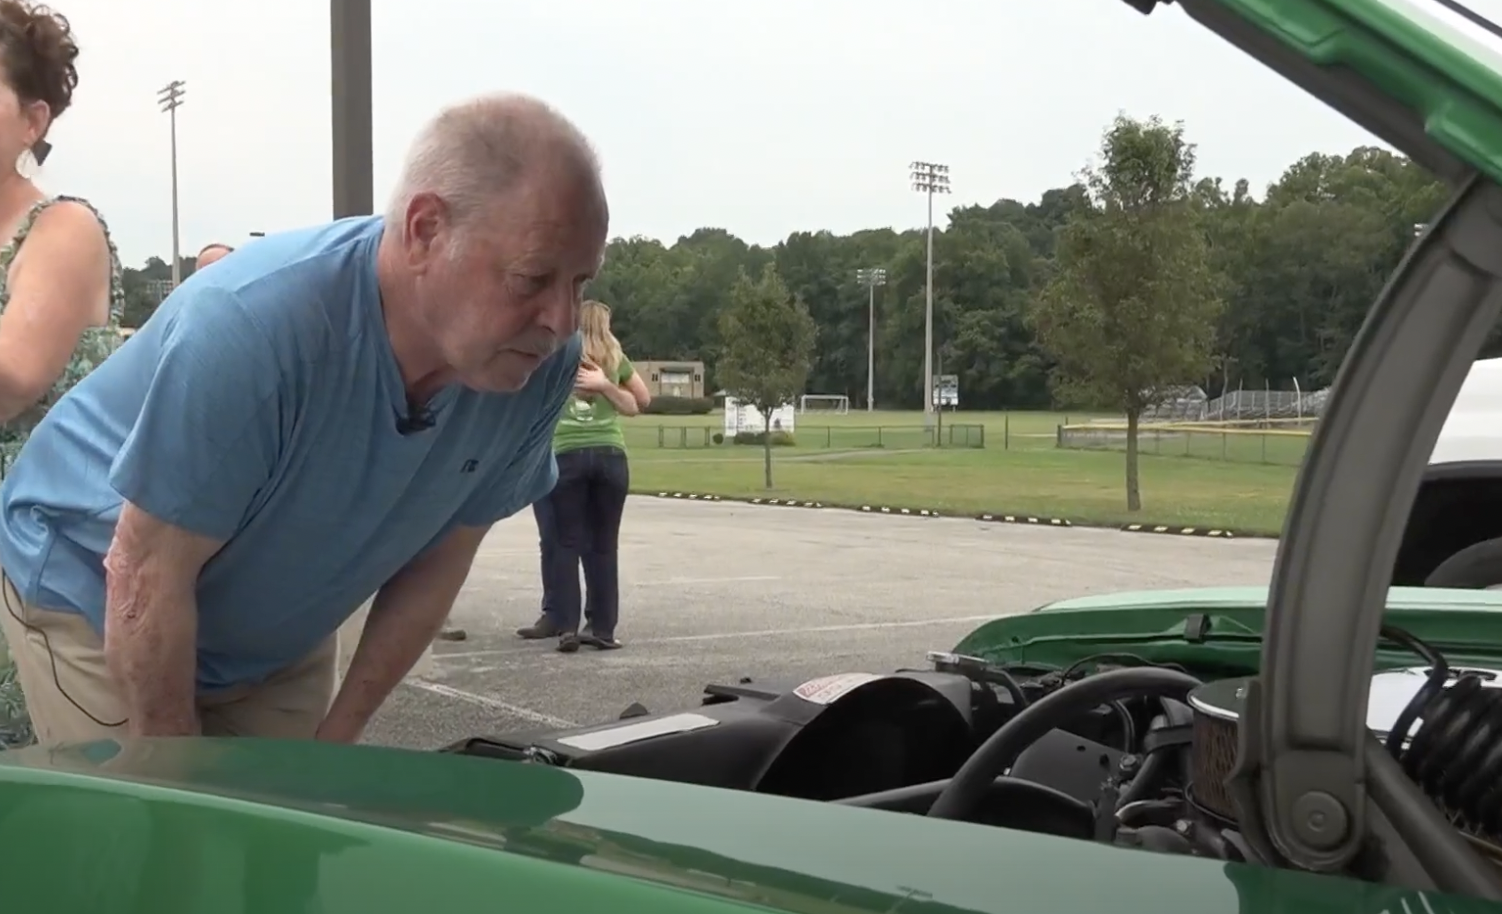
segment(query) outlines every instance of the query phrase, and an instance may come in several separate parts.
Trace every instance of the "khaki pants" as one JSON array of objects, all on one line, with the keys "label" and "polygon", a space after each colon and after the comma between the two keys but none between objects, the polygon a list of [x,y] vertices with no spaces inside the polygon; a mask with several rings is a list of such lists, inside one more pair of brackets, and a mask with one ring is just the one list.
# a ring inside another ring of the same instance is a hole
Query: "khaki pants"
[{"label": "khaki pants", "polygon": [[[44,745],[126,737],[127,716],[122,696],[106,666],[102,641],[81,615],[25,606],[7,576],[2,579],[0,622],[39,743]],[[332,635],[313,653],[256,686],[235,687],[198,698],[200,720],[204,736],[243,736],[312,739],[331,704],[336,684],[338,654],[337,635]]]}]

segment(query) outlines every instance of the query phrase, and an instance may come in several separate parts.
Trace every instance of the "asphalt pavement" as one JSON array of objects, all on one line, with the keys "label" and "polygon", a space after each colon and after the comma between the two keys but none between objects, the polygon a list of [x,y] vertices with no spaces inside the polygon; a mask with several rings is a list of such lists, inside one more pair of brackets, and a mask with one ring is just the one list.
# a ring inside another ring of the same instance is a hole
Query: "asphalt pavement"
[{"label": "asphalt pavement", "polygon": [[399,688],[367,733],[368,742],[430,749],[472,735],[604,722],[637,701],[655,712],[694,706],[706,684],[741,679],[796,682],[819,675],[923,665],[926,650],[946,649],[987,618],[1027,611],[1055,599],[1124,590],[1267,583],[1276,544],[1269,540],[1200,538],[1076,528],[1061,529],[957,519],[884,516],[830,509],[789,508],[632,497],[622,528],[622,650],[559,655],[550,643],[523,642],[513,632],[536,618],[540,597],[537,533],[530,511],[497,525],[488,538],[451,618],[468,633],[467,641],[438,643],[433,660]]}]

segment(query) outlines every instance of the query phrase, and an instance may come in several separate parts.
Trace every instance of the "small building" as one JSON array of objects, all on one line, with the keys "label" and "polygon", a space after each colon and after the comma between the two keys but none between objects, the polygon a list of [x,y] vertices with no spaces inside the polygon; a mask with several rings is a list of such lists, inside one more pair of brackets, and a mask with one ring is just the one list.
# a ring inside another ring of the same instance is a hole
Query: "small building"
[{"label": "small building", "polygon": [[663,396],[685,398],[703,398],[705,388],[704,380],[705,370],[704,363],[699,361],[641,361],[633,363],[635,369],[641,374],[649,392],[654,397]]}]

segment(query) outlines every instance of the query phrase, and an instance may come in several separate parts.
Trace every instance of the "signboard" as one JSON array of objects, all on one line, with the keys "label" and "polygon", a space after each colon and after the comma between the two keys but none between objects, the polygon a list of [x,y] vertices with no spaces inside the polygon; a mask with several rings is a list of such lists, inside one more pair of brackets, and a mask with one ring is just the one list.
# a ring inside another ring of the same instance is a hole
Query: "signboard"
[{"label": "signboard", "polygon": [[[727,440],[742,432],[759,433],[766,431],[765,419],[757,408],[749,404],[744,404],[732,397],[726,396],[724,408],[724,434]],[[772,414],[772,431],[793,432],[796,410],[791,402],[777,408]]]},{"label": "signboard", "polygon": [[959,380],[958,375],[939,375],[935,377],[934,398],[934,406],[939,407],[957,408],[959,404]]}]

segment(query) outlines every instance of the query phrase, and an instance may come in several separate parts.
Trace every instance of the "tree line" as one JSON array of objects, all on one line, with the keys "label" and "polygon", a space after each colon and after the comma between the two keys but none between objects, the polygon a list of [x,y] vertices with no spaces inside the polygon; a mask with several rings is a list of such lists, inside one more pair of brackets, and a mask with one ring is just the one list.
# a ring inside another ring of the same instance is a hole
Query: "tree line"
[{"label": "tree line", "polygon": [[[1009,199],[953,208],[946,227],[934,231],[935,366],[959,377],[963,409],[1104,406],[1100,393],[1060,360],[1060,345],[1080,345],[1061,336],[1049,346],[1048,291],[1061,289],[1061,246],[1070,244],[1066,227],[1102,208],[1103,175],[1113,134],[1128,128],[1175,144],[1172,181],[1193,218],[1191,231],[1202,251],[1191,252],[1188,294],[1215,301],[1174,325],[1192,336],[1195,320],[1208,324],[1195,346],[1209,355],[1182,362],[1195,373],[1176,382],[1205,384],[1213,396],[1224,387],[1316,389],[1330,382],[1366,310],[1412,240],[1415,225],[1431,217],[1446,196],[1442,185],[1410,160],[1379,148],[1359,147],[1344,155],[1310,152],[1258,195],[1245,180],[1198,175],[1182,126],[1122,118],[1106,130],[1100,166],[1030,202]],[[856,279],[860,269],[884,268],[886,283],[876,288],[875,395],[879,408],[920,408],[923,370],[925,231],[878,228],[843,235],[821,230],[796,232],[771,247],[748,244],[725,228],[704,227],[669,244],[642,236],[611,240],[602,272],[587,293],[612,305],[614,328],[633,359],[702,360],[710,367],[711,383],[727,342],[721,333],[738,280],[760,281],[772,269],[789,294],[802,303],[817,329],[803,392],[847,395],[853,408],[865,402],[869,292]],[[171,267],[152,257],[142,269],[126,269],[127,325],[136,326],[150,314]],[[1147,321],[1167,306],[1143,299],[1138,320]],[[1164,245],[1182,251],[1182,236],[1166,230]],[[1117,250],[1118,258],[1146,257],[1141,247]]]}]

